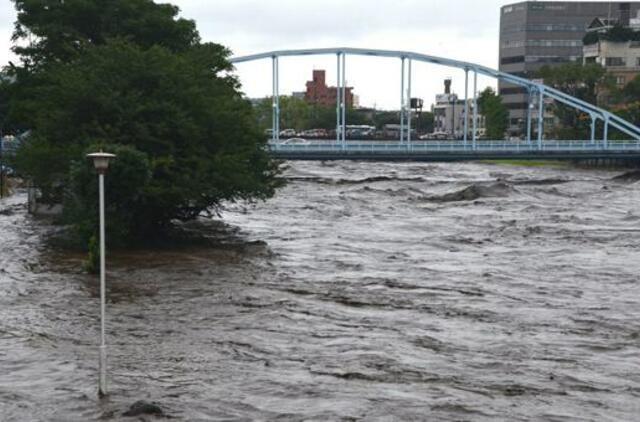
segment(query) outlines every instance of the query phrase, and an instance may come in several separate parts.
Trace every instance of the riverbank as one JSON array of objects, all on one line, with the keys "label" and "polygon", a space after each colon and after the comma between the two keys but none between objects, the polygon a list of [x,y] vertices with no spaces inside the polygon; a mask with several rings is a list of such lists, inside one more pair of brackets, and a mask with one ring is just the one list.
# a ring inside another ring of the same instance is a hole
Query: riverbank
[{"label": "riverbank", "polygon": [[544,167],[567,168],[573,167],[589,169],[604,169],[611,170],[640,168],[640,161],[631,160],[484,160],[480,163],[499,165],[507,165],[529,167]]}]

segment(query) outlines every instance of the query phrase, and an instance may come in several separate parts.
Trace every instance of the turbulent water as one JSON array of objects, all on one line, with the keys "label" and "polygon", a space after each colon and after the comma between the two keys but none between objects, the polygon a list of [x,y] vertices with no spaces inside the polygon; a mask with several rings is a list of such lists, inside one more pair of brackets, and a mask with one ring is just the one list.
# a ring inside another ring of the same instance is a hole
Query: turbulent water
[{"label": "turbulent water", "polygon": [[96,279],[81,272],[82,257],[57,251],[45,241],[53,230],[48,223],[26,215],[23,194],[0,201],[0,421],[70,421],[117,420],[137,400],[155,401],[175,420],[382,421],[436,420],[441,421],[632,421],[640,419],[640,184],[634,176],[613,179],[621,172],[470,164],[329,163],[295,162],[287,169],[288,186],[267,203],[227,207],[220,222],[202,224],[214,239],[212,246],[110,254],[108,292],[109,399],[97,400],[98,289]]}]

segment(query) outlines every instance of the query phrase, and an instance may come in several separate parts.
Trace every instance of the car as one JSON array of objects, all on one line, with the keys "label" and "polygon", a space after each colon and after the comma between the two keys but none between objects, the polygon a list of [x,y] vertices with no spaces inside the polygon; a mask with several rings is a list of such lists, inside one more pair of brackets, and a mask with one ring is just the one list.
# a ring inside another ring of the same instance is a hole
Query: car
[{"label": "car", "polygon": [[280,136],[287,137],[295,137],[296,135],[296,131],[293,129],[285,129],[280,132]]},{"label": "car", "polygon": [[306,145],[310,144],[310,142],[304,138],[300,138],[294,137],[295,138],[291,138],[281,141],[281,144],[288,145]]},{"label": "car", "polygon": [[314,138],[318,136],[317,133],[317,131],[312,129],[313,130],[305,130],[299,133],[297,136],[301,138],[304,137]]}]

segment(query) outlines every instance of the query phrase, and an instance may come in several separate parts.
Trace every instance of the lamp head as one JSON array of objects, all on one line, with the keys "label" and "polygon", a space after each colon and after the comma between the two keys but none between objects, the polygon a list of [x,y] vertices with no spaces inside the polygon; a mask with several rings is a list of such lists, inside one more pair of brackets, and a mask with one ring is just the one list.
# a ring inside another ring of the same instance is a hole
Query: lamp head
[{"label": "lamp head", "polygon": [[105,174],[108,169],[110,161],[111,160],[116,157],[116,155],[100,151],[100,152],[88,154],[87,157],[93,160],[94,165],[98,173]]}]

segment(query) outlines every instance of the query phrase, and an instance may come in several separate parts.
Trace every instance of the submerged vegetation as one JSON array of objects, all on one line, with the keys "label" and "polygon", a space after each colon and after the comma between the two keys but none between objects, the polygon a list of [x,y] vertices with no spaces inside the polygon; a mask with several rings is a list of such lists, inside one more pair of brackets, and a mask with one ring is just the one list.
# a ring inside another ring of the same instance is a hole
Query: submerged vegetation
[{"label": "submerged vegetation", "polygon": [[123,245],[166,231],[174,221],[189,221],[204,212],[215,212],[223,201],[263,199],[271,197],[280,184],[279,167],[268,155],[250,103],[241,97],[239,81],[230,74],[229,50],[221,45],[202,42],[194,22],[179,18],[177,7],[148,0],[82,0],[50,3],[44,8],[39,0],[13,0],[18,13],[14,36],[14,51],[21,59],[21,63],[6,69],[13,79],[7,119],[12,125],[33,130],[30,139],[18,152],[15,165],[20,174],[27,176],[41,189],[45,201],[65,204],[63,221],[71,224],[85,246],[96,232],[97,190],[94,171],[85,157],[86,153],[101,149],[118,155],[106,179],[108,231],[110,243]]}]

